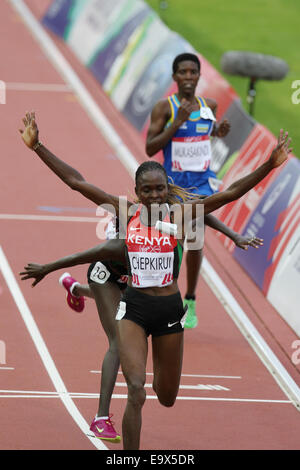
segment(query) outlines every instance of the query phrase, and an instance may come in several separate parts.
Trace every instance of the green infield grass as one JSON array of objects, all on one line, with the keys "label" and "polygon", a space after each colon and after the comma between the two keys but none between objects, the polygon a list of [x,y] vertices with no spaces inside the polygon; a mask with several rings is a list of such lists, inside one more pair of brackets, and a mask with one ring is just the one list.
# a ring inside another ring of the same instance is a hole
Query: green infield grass
[{"label": "green infield grass", "polygon": [[[177,32],[183,37],[217,69],[234,88],[242,100],[243,105],[248,112],[248,106],[246,99],[249,81],[245,78],[224,74],[221,69],[221,58],[224,53],[230,50],[249,51],[276,56],[286,61],[289,67],[289,74],[282,81],[258,81],[256,85],[256,96],[254,112],[254,118],[276,135],[281,127],[289,131],[291,137],[294,155],[300,158],[300,26],[299,22],[300,14],[300,2],[296,0],[228,0],[224,1],[218,0],[205,1],[201,0],[147,0],[148,4],[157,12],[170,29]],[[292,102],[293,93],[296,103]],[[293,82],[296,87],[292,89]]]}]

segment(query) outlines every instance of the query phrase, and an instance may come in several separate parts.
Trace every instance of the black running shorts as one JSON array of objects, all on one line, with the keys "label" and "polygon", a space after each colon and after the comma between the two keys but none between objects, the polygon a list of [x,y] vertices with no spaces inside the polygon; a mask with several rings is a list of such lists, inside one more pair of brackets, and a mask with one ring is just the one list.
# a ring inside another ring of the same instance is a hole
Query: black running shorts
[{"label": "black running shorts", "polygon": [[180,292],[166,296],[154,296],[146,294],[134,288],[128,286],[124,292],[116,314],[116,320],[127,319],[136,323],[144,329],[147,335],[158,336],[184,331],[185,312]]}]

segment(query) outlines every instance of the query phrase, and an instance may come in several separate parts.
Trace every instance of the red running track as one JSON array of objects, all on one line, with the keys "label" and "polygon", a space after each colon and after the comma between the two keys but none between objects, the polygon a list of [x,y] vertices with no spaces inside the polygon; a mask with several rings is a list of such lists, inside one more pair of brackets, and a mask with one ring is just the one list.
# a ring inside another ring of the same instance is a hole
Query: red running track
[{"label": "red running track", "polygon": [[[89,300],[83,314],[75,314],[67,306],[57,280],[61,272],[51,275],[33,290],[28,282],[20,282],[18,274],[29,261],[44,262],[91,247],[99,242],[96,235],[95,209],[91,203],[67,188],[23,144],[17,131],[22,125],[21,119],[27,110],[35,109],[40,129],[40,138],[47,146],[81,172],[88,180],[112,193],[133,196],[133,180],[116,156],[116,152],[106,142],[74,95],[42,51],[8,1],[1,3],[0,23],[6,39],[0,45],[2,69],[0,79],[7,83],[6,105],[0,105],[1,121],[1,152],[2,156],[0,226],[0,325],[0,449],[96,449],[98,441],[88,437],[74,419],[74,414],[80,416],[80,422],[89,425],[97,409],[101,359],[107,347],[107,340],[100,326],[95,306]],[[198,307],[199,325],[195,330],[186,331],[183,373],[178,400],[172,409],[163,408],[158,402],[151,387],[151,351],[149,357],[147,399],[143,413],[141,449],[229,450],[234,449],[299,449],[300,421],[298,411],[254,351],[204,280],[200,277],[198,289]],[[267,302],[255,285],[221,245],[211,230],[207,230],[205,255],[254,325],[295,382],[299,384],[299,366],[292,363],[292,344],[298,337]],[[136,132],[116,111],[90,74],[82,67],[63,44],[53,38],[55,42],[138,161],[145,159],[142,140]],[[126,389],[123,376],[119,374],[111,407],[117,429],[121,431],[121,421],[126,401]],[[50,1],[27,0],[27,4],[39,19]],[[72,273],[81,281],[85,280],[86,266],[72,268]],[[179,286],[183,294],[185,289],[185,268],[184,263]],[[123,445],[106,444],[108,449],[121,450]],[[50,85],[47,91],[41,91],[37,84]],[[65,393],[58,394],[54,384],[60,379],[58,390]],[[71,412],[63,404],[66,396]],[[29,215],[38,216],[38,220],[27,219]],[[30,324],[27,329],[24,319],[35,322]],[[54,92],[52,84],[62,86]],[[44,344],[47,350],[39,354]],[[48,221],[40,216],[50,216]],[[35,84],[31,90],[28,84]]]}]

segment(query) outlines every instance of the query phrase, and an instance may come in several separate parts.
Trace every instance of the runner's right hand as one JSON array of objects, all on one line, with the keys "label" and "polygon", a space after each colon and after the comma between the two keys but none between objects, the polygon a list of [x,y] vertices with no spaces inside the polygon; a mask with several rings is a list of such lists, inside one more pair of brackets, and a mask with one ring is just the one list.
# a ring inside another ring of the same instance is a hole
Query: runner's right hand
[{"label": "runner's right hand", "polygon": [[23,121],[25,128],[26,129],[19,129],[19,131],[24,142],[28,147],[32,149],[34,145],[38,142],[38,137],[39,131],[37,125],[35,121],[35,114],[34,112],[28,113],[28,111],[23,119]]},{"label": "runner's right hand", "polygon": [[39,283],[46,275],[46,273],[43,265],[35,263],[29,263],[28,265],[24,267],[25,271],[19,273],[21,277],[21,280],[34,279],[36,280],[32,283],[32,287],[33,287]]},{"label": "runner's right hand", "polygon": [[181,125],[182,124],[189,119],[191,112],[192,114],[193,109],[193,105],[188,101],[184,98],[183,98],[180,104],[175,120],[176,121]]}]

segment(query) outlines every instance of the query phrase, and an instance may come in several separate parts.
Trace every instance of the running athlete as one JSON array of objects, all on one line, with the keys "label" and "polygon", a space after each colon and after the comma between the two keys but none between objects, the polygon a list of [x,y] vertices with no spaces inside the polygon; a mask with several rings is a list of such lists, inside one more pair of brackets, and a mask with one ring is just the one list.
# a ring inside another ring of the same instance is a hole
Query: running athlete
[{"label": "running athlete", "polygon": [[[70,307],[77,312],[81,312],[84,307],[84,296],[94,299],[96,303],[100,319],[109,342],[109,347],[103,359],[98,412],[92,422],[90,428],[95,437],[115,443],[120,442],[121,437],[114,428],[109,412],[112,395],[119,367],[119,356],[116,343],[116,331],[114,319],[118,304],[121,300],[121,294],[127,285],[128,275],[125,257],[125,245],[123,240],[111,239],[106,242],[86,251],[66,256],[48,264],[29,263],[20,274],[21,280],[34,279],[32,286],[35,286],[50,273],[77,265],[91,263],[87,273],[88,285],[79,284],[69,273],[64,273],[60,278],[60,282],[67,291],[67,302]],[[218,229],[233,240],[237,247],[247,250],[249,246],[257,248],[263,244],[261,239],[254,237],[245,237],[234,232],[219,220]],[[213,217],[210,213],[206,218],[206,225]],[[215,222],[212,228],[216,228]],[[117,231],[114,236],[117,237]]]},{"label": "running athlete", "polygon": [[[127,270],[117,261],[113,259],[102,262],[98,260],[90,265],[87,275],[88,284],[80,284],[67,272],[60,277],[60,282],[67,291],[67,302],[70,307],[77,312],[81,312],[84,308],[84,297],[89,297],[94,299],[97,307],[99,318],[108,339],[109,346],[102,363],[102,370],[98,411],[90,427],[96,437],[105,440],[116,443],[120,441],[120,436],[109,417],[113,416],[109,412],[111,400],[119,366],[119,357],[117,349],[116,331],[114,318],[116,309],[121,297],[121,291],[126,287],[127,277]],[[27,114],[23,121],[26,128],[26,134],[22,132],[23,140],[31,145],[35,146],[40,157],[44,156],[46,164],[67,184],[72,188],[75,180],[79,176],[78,172],[60,160],[38,143],[38,129],[35,123],[33,126],[34,115]],[[248,246],[257,247],[262,244],[262,240],[257,238],[244,237],[234,232],[210,213],[205,218],[205,224],[231,238],[237,246],[243,249],[248,249]],[[116,238],[118,231],[118,219],[115,219],[115,226],[111,221],[106,232],[107,238]],[[30,271],[35,273],[39,283],[39,267],[35,265],[30,265]],[[74,255],[67,260],[71,263],[64,267],[76,265]],[[66,262],[64,258],[62,266],[60,263],[53,265],[63,267]],[[105,192],[101,203],[107,202]],[[82,259],[80,253],[79,264]]]},{"label": "running athlete", "polygon": [[[139,450],[142,419],[142,410],[146,397],[145,387],[146,367],[148,351],[148,335],[152,334],[153,387],[160,403],[168,407],[174,405],[178,392],[181,374],[183,351],[184,309],[177,283],[182,251],[182,243],[185,237],[184,228],[186,227],[185,208],[187,203],[191,210],[192,219],[198,216],[197,209],[201,206],[205,215],[241,197],[261,181],[272,171],[286,161],[290,152],[288,133],[281,130],[278,141],[269,158],[253,172],[230,185],[225,191],[216,193],[203,199],[189,197],[186,191],[168,182],[168,177],[164,168],[157,162],[145,162],[137,169],[135,177],[135,190],[139,203],[138,207],[127,200],[126,216],[127,224],[125,239],[128,270],[128,284],[116,314],[118,345],[121,366],[127,385],[127,402],[122,424],[124,450]],[[118,198],[87,182],[82,175],[51,154],[38,139],[34,113],[28,114],[24,120],[25,130],[20,132],[26,145],[34,150],[41,160],[67,184],[98,205],[104,202],[113,206],[117,215],[124,220],[124,214],[120,214],[120,202]],[[184,202],[178,204],[178,197]],[[181,233],[180,237],[176,238],[176,233]]]},{"label": "running athlete", "polygon": [[115,429],[109,413],[111,399],[120,363],[116,339],[116,331],[114,318],[116,310],[121,298],[121,292],[126,287],[128,278],[124,253],[124,244],[122,240],[112,239],[91,249],[64,257],[54,262],[45,264],[29,263],[20,274],[22,280],[33,279],[32,287],[36,286],[43,278],[53,271],[81,264],[92,263],[88,270],[88,285],[81,285],[66,272],[61,276],[60,281],[67,290],[68,305],[77,312],[83,310],[76,308],[78,301],[83,299],[82,295],[95,299],[100,320],[109,343],[109,347],[105,355],[102,363],[99,404],[97,413],[90,426],[90,430],[94,433],[95,437],[114,443],[120,443],[121,437]]},{"label": "running athlete", "polygon": [[[211,154],[210,136],[225,137],[230,129],[230,124],[226,119],[217,126],[216,121],[217,104],[215,100],[194,95],[200,76],[200,61],[196,55],[189,53],[184,53],[176,57],[173,62],[173,78],[177,85],[179,91],[165,99],[160,101],[155,105],[151,114],[151,120],[146,141],[146,152],[150,158],[162,149],[164,158],[163,164],[167,173],[172,179],[174,183],[195,193],[203,196],[211,195],[217,190],[218,182],[216,175],[210,168]],[[187,270],[187,289],[184,302],[188,307],[188,313],[184,328],[195,328],[198,322],[196,312],[196,288],[203,256],[202,249],[187,250],[186,256]]]}]

